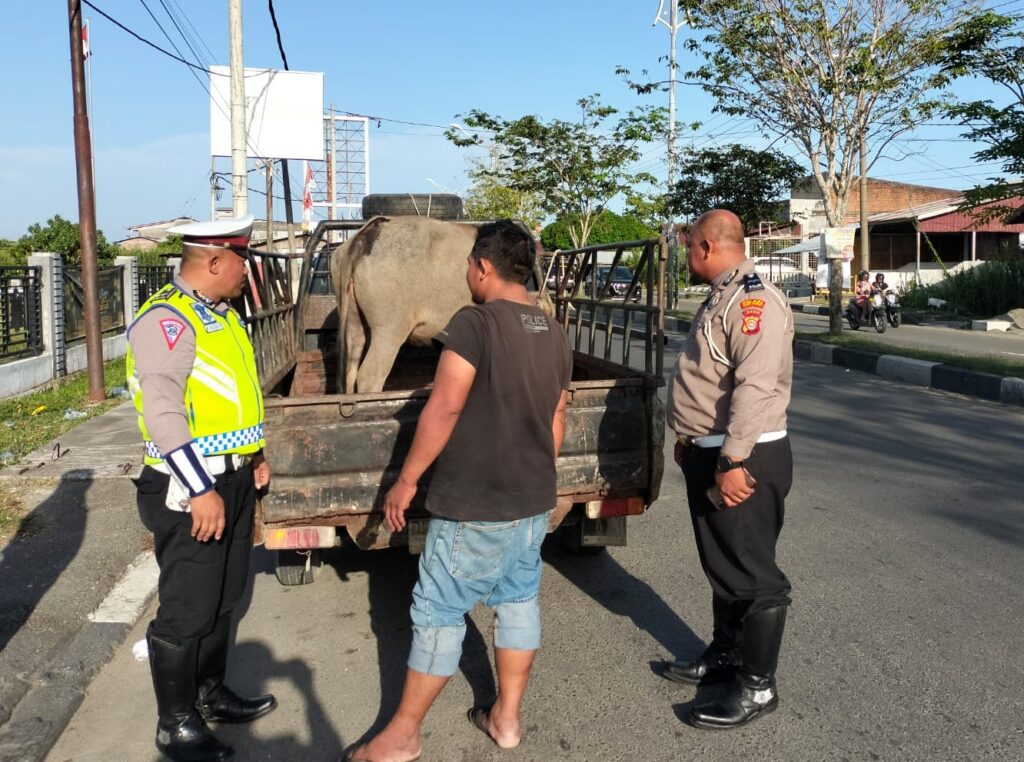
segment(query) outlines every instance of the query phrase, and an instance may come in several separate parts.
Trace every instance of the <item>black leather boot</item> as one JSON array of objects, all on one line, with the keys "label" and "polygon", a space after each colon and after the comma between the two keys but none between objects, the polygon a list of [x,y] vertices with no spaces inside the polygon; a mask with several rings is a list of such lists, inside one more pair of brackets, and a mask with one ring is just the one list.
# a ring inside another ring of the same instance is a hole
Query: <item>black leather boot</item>
[{"label": "black leather boot", "polygon": [[230,614],[221,614],[212,631],[199,641],[198,662],[198,696],[196,707],[204,720],[231,723],[243,723],[252,721],[272,711],[277,705],[276,698],[270,694],[249,698],[241,698],[223,684],[226,666],[231,620]]},{"label": "black leather boot", "polygon": [[774,711],[779,703],[775,676],[786,616],[786,607],[776,607],[759,611],[747,617],[744,623],[741,656],[742,663],[735,679],[725,696],[715,701],[694,707],[690,716],[691,723],[698,727],[712,729],[726,729],[740,727],[759,717]]},{"label": "black leather boot", "polygon": [[736,604],[714,596],[713,601],[714,627],[712,641],[701,656],[695,660],[687,662],[676,661],[663,663],[661,667],[662,676],[672,681],[693,685],[704,685],[728,681],[734,677],[740,661],[739,648],[741,633],[738,620]]},{"label": "black leather boot", "polygon": [[197,693],[196,678],[197,646],[195,642],[182,646],[165,641],[147,632],[151,669],[159,715],[156,736],[156,748],[176,762],[220,762],[231,757],[234,750],[216,739],[196,710],[195,703]]}]

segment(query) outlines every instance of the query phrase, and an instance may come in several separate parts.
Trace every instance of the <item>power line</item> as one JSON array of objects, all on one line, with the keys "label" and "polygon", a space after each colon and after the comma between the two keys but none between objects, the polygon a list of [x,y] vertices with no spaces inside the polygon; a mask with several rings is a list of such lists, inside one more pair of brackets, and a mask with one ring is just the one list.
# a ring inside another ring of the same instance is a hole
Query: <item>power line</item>
[{"label": "power line", "polygon": [[172,53],[157,45],[129,28],[109,15],[99,8],[89,0],[82,0],[83,3],[112,23],[135,38],[166,56],[186,65],[192,69],[198,70],[211,75],[215,74],[219,76],[228,76],[227,74],[223,74],[206,69],[191,62],[180,56]]},{"label": "power line", "polygon": [[277,45],[282,59],[285,71],[289,70],[287,59],[283,46],[280,29],[276,17],[273,0],[268,0],[269,6],[269,10],[276,36]]}]

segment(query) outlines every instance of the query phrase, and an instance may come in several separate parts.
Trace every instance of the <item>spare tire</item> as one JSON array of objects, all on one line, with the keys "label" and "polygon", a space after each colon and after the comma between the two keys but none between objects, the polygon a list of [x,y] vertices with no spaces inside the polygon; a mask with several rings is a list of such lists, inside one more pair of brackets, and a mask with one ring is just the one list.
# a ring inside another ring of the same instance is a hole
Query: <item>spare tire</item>
[{"label": "spare tire", "polygon": [[394,216],[412,215],[429,217],[442,220],[457,220],[463,218],[463,203],[459,196],[452,194],[369,194],[362,199],[362,215],[364,220],[368,220],[377,215]]}]

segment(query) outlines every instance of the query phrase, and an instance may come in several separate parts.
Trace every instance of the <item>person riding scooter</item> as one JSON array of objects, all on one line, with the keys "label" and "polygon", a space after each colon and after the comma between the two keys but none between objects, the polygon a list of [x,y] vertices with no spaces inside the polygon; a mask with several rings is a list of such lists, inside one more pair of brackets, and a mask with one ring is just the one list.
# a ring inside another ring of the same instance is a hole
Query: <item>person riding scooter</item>
[{"label": "person riding scooter", "polygon": [[855,287],[854,303],[860,310],[862,322],[867,322],[869,314],[869,299],[874,289],[872,285],[869,281],[870,275],[869,271],[860,271],[858,274],[858,280]]},{"label": "person riding scooter", "polygon": [[880,272],[876,274],[875,279],[871,286],[871,293],[884,293],[889,290],[889,286],[885,281],[885,277],[883,273]]}]

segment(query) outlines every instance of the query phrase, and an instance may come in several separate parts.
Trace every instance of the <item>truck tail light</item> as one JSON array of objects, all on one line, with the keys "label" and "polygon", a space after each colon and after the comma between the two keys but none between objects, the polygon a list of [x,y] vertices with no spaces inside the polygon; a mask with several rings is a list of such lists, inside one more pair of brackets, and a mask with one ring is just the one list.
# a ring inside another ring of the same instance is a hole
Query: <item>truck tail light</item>
[{"label": "truck tail light", "polygon": [[305,526],[267,530],[264,544],[266,548],[271,550],[329,548],[335,546],[336,530],[334,526]]},{"label": "truck tail light", "polygon": [[645,509],[644,498],[639,496],[624,498],[607,498],[597,501],[590,501],[586,503],[586,518],[593,519],[642,514]]}]

